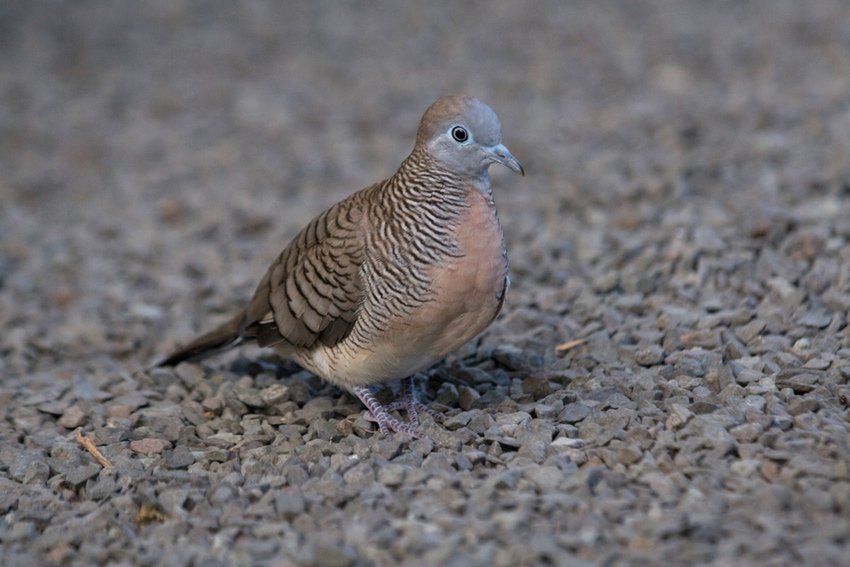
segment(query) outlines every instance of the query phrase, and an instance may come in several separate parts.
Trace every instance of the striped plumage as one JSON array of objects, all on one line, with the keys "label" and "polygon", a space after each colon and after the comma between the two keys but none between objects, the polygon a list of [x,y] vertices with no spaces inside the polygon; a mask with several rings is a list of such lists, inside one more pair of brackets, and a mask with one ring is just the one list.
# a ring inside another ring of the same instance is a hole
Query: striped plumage
[{"label": "striped plumage", "polygon": [[248,306],[228,323],[194,341],[162,361],[164,366],[218,352],[248,339],[272,347],[328,381],[350,390],[364,402],[385,433],[394,430],[416,434],[416,408],[423,408],[415,399],[411,381],[405,384],[406,397],[400,406],[408,411],[409,422],[397,420],[370,395],[367,385],[406,378],[429,366],[482,331],[499,313],[507,287],[506,251],[490,189],[487,168],[495,161],[522,173],[522,167],[500,142],[500,126],[493,111],[472,97],[442,97],[427,110],[419,126],[416,146],[392,177],[351,195],[312,220],[287,246],[265,274]]}]

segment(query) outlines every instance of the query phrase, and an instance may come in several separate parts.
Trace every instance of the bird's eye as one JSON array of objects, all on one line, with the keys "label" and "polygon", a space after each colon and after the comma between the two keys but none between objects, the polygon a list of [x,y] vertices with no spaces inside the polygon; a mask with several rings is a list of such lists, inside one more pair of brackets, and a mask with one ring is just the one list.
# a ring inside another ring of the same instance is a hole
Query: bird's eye
[{"label": "bird's eye", "polygon": [[460,126],[456,126],[451,130],[451,134],[454,140],[460,143],[463,143],[469,140],[469,135],[466,129]]}]

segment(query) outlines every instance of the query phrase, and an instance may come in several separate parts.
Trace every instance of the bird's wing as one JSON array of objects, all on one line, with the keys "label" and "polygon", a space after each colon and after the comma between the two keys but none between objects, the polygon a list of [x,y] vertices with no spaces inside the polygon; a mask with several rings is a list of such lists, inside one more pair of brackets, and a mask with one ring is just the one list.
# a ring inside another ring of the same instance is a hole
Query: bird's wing
[{"label": "bird's wing", "polygon": [[330,346],[342,340],[351,330],[356,320],[363,293],[360,271],[365,255],[362,224],[364,220],[366,195],[366,191],[356,194],[329,209],[309,223],[282,252],[266,273],[244,313],[241,335],[255,338],[260,346],[270,346],[284,342],[300,347],[311,347],[319,341]]}]

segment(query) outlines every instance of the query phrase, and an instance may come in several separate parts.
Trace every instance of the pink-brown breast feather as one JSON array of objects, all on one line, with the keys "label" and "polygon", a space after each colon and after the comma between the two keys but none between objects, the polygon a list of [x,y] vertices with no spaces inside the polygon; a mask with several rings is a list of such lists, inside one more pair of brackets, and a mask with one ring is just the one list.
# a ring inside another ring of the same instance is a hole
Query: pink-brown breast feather
[{"label": "pink-brown breast feather", "polygon": [[457,229],[457,243],[462,256],[445,266],[437,266],[432,270],[433,288],[436,300],[423,306],[423,319],[433,318],[431,324],[438,335],[432,348],[442,356],[458,348],[484,330],[499,313],[505,288],[507,271],[505,260],[503,236],[494,205],[489,194],[475,188],[469,191],[469,210]]}]

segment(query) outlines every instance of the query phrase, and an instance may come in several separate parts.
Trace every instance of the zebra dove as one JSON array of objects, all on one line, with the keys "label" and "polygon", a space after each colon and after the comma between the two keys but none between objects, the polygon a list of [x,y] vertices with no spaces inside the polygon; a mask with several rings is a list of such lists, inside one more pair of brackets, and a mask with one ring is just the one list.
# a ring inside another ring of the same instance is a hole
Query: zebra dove
[{"label": "zebra dove", "polygon": [[[421,119],[414,148],[393,176],[349,196],[312,220],[286,247],[265,274],[248,305],[232,319],[163,359],[160,367],[212,355],[251,339],[263,347],[271,347],[325,380],[349,391],[361,400],[384,436],[393,431],[419,436],[418,410],[434,413],[417,399],[411,376],[430,366],[483,331],[500,312],[508,286],[507,254],[489,182],[488,166],[497,162],[524,176],[522,165],[501,142],[500,122],[491,108],[473,97],[446,95],[430,106]],[[369,386],[402,379],[402,398],[386,406],[378,403]],[[404,408],[408,420],[397,418],[390,412]]]}]

